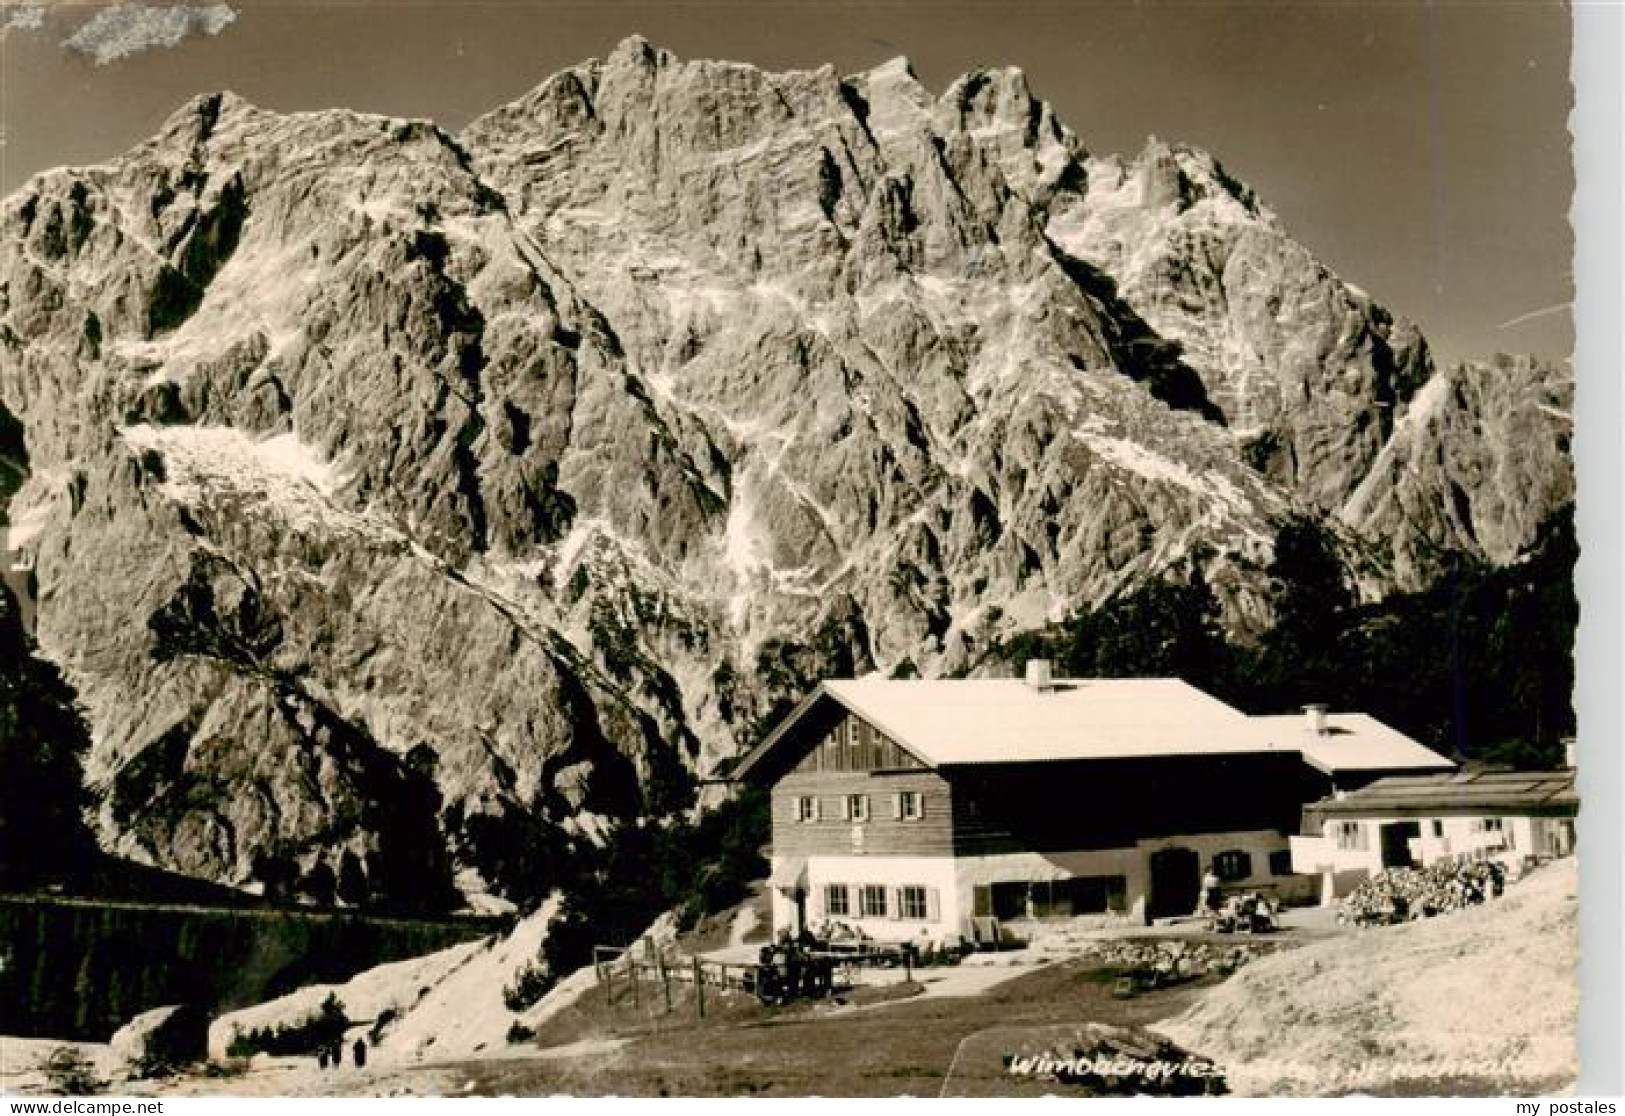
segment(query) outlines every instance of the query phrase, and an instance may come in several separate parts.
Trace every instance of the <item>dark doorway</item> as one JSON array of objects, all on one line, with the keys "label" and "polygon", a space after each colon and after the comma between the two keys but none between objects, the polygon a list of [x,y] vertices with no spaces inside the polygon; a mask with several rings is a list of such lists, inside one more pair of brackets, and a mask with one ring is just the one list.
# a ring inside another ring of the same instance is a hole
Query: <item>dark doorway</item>
[{"label": "dark doorway", "polygon": [[1037,916],[1031,885],[1025,881],[1012,882],[1000,882],[992,884],[990,889],[991,903],[991,914],[1001,920],[1007,921]]},{"label": "dark doorway", "polygon": [[1409,843],[1410,839],[1419,837],[1420,833],[1419,823],[1413,821],[1387,824],[1380,827],[1381,853],[1383,867],[1410,867],[1413,863]]},{"label": "dark doorway", "polygon": [[1192,914],[1195,910],[1200,886],[1199,858],[1193,850],[1182,848],[1166,848],[1153,853],[1150,858],[1151,891],[1147,909],[1148,916],[1153,918]]}]

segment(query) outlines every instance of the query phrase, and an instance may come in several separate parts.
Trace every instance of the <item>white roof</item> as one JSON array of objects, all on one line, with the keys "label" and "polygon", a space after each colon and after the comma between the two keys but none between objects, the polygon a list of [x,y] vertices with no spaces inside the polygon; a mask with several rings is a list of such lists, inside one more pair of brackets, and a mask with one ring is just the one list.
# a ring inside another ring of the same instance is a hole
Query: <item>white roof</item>
[{"label": "white roof", "polygon": [[1371,716],[1360,713],[1326,714],[1326,733],[1313,732],[1304,713],[1249,718],[1275,747],[1300,751],[1308,763],[1324,772],[1384,770],[1441,770],[1455,767],[1451,761]]},{"label": "white roof", "polygon": [[860,716],[930,766],[1278,753],[1297,754],[1320,771],[1439,771],[1452,769],[1452,762],[1370,716],[1356,713],[1327,714],[1325,734],[1314,734],[1304,714],[1251,717],[1179,679],[1057,679],[1041,690],[1018,679],[894,680],[873,677],[826,681],[742,760],[735,773],[741,776],[777,748],[787,731],[819,701],[833,700]]},{"label": "white roof", "polygon": [[1178,679],[1056,679],[1042,691],[1019,679],[906,680],[865,679],[825,681],[823,690],[932,766],[963,764],[1247,753],[1276,750],[1245,714]]}]

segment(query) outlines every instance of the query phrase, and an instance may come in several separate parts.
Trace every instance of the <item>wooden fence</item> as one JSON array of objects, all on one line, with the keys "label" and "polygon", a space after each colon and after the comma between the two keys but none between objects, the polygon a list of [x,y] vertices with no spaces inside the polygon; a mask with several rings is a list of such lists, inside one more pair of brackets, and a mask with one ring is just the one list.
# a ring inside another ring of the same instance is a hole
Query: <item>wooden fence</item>
[{"label": "wooden fence", "polygon": [[[652,941],[644,940],[631,946],[593,946],[593,964],[598,983],[604,987],[606,1005],[615,1003],[617,984],[629,993],[634,1007],[641,1007],[643,996],[657,997],[667,1013],[673,1010],[673,985],[691,986],[697,1018],[705,1019],[708,989],[735,990],[753,994],[758,990],[763,965],[757,962],[722,962],[701,957],[676,955],[656,947]],[[845,985],[850,987],[853,969],[879,965],[899,968],[902,980],[912,980],[913,966],[910,954],[887,951],[817,955],[831,961],[836,972],[849,973]]]},{"label": "wooden fence", "polygon": [[707,989],[732,989],[754,994],[761,966],[755,963],[725,963],[703,958],[672,955],[645,941],[632,947],[594,946],[593,963],[598,982],[604,987],[606,1003],[614,1003],[617,984],[629,990],[634,1006],[641,1006],[642,995],[660,996],[668,1013],[673,1009],[672,985],[688,985],[694,990],[693,1000],[698,1018],[705,1018]]}]

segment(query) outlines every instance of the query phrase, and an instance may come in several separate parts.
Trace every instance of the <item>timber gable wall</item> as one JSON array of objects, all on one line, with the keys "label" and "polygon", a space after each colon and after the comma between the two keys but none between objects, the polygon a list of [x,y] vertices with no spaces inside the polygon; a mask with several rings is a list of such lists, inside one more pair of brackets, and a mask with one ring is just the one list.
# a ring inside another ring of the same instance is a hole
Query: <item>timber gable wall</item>
[{"label": "timber gable wall", "polygon": [[[839,718],[823,736],[809,746],[798,764],[771,789],[772,845],[775,856],[951,856],[953,849],[953,806],[949,782],[857,716],[849,715]],[[859,821],[849,816],[848,796],[861,796],[867,800],[868,818]],[[900,795],[912,795],[919,816],[902,816]],[[803,799],[814,804],[814,817],[805,820]]]}]

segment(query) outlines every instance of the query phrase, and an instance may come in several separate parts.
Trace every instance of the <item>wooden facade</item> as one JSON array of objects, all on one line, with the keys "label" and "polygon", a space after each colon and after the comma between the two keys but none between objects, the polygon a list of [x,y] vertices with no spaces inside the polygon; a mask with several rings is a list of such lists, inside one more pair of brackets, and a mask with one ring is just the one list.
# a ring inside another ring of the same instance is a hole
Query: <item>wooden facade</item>
[{"label": "wooden facade", "polygon": [[[888,856],[951,856],[953,852],[953,810],[949,783],[933,771],[879,774],[851,773],[789,775],[772,789],[772,848],[776,856],[849,855]],[[866,817],[854,818],[847,805],[854,796],[867,802]],[[815,806],[809,818],[804,803],[810,800]]]},{"label": "wooden facade", "polygon": [[1102,760],[980,767],[958,776],[953,785],[955,856],[974,856],[1016,852],[1123,847],[1153,837],[1273,829],[1284,835],[1298,831],[1299,806],[1313,777],[1292,754],[1261,754],[1214,757],[1171,756],[1140,760]]},{"label": "wooden facade", "polygon": [[880,731],[858,716],[848,714],[837,719],[805,753],[792,770],[797,774],[859,772],[863,773],[925,769],[925,765]]},{"label": "wooden facade", "polygon": [[826,855],[951,856],[953,812],[949,782],[860,718],[845,714],[827,725],[822,733],[805,745],[789,773],[774,785],[771,796],[773,849],[776,855],[795,856]]},{"label": "wooden facade", "polygon": [[[1285,835],[1298,830],[1299,804],[1313,793],[1307,784],[1315,777],[1293,754],[1272,754],[1058,762],[1041,764],[984,765],[955,772],[952,779],[925,765],[855,714],[845,714],[819,727],[772,789],[772,836],[775,855],[975,856],[1130,846],[1142,839],[1186,834],[1273,830]],[[853,809],[852,798],[862,799],[867,808]]]}]

